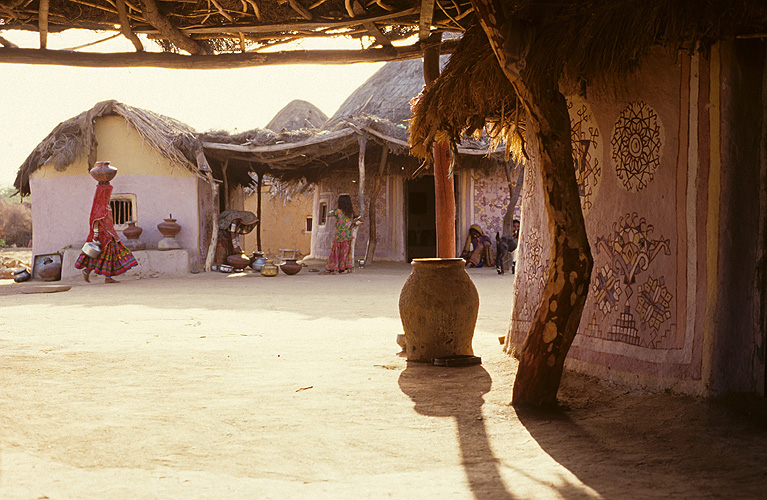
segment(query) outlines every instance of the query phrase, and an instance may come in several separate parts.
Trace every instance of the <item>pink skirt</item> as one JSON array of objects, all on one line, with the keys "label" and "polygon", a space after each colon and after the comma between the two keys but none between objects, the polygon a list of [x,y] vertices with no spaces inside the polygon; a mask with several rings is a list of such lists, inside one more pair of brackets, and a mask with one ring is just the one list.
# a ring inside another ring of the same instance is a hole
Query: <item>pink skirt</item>
[{"label": "pink skirt", "polygon": [[353,268],[352,249],[352,240],[341,240],[339,241],[334,241],[326,266],[326,271],[336,271],[341,272]]}]

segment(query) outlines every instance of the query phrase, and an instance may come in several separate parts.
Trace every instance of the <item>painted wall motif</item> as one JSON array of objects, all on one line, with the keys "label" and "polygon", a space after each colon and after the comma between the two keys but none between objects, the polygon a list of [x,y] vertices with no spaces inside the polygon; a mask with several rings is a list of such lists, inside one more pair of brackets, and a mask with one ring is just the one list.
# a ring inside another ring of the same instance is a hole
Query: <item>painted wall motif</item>
[{"label": "painted wall motif", "polygon": [[504,173],[498,169],[489,175],[477,171],[473,173],[474,182],[473,209],[474,224],[478,224],[487,235],[494,239],[496,232],[502,232],[504,215],[510,199],[508,184]]},{"label": "painted wall motif", "polygon": [[566,99],[571,122],[571,139],[574,163],[582,210],[585,216],[592,207],[598,191],[602,175],[603,155],[602,137],[598,126],[588,103],[578,96],[571,96]]},{"label": "painted wall motif", "polygon": [[[572,145],[582,206],[594,262],[590,288],[578,333],[568,356],[568,364],[592,374],[607,368],[612,374],[620,371],[649,377],[692,378],[701,376],[692,356],[692,330],[688,331],[688,299],[686,254],[696,251],[687,243],[690,199],[696,199],[696,185],[687,182],[687,137],[666,136],[665,130],[680,130],[680,120],[687,126],[689,93],[684,90],[690,76],[688,58],[684,63],[672,61],[662,54],[653,54],[645,65],[646,71],[637,76],[635,83],[611,94],[590,96],[588,103],[574,96],[568,99],[572,130]],[[514,352],[520,349],[538,307],[546,281],[551,247],[535,146],[529,143],[532,155],[525,172],[520,243],[507,350]],[[608,144],[603,143],[600,130],[612,130]]]}]

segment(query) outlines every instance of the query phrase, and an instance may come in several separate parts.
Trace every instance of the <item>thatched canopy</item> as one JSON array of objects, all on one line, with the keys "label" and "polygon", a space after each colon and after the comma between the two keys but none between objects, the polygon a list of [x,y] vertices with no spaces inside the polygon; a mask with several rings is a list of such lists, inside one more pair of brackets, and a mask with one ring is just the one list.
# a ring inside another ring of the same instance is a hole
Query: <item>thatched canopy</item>
[{"label": "thatched canopy", "polygon": [[321,128],[328,119],[327,115],[314,105],[308,101],[296,99],[290,102],[277,113],[266,126],[266,129],[276,132],[289,131],[293,131],[303,129]]},{"label": "thatched canopy", "polygon": [[[371,165],[379,159],[384,147],[394,154],[388,156],[390,165],[409,173],[416,171],[420,162],[410,155],[408,144],[408,126],[410,119],[410,101],[419,95],[424,85],[422,60],[414,60],[390,62],[385,65],[352,93],[320,130],[310,128],[287,130],[277,133],[270,130],[255,129],[237,134],[222,132],[208,132],[201,135],[206,154],[216,174],[225,163],[230,176],[235,174],[240,183],[247,184],[248,171],[266,173],[283,181],[303,178],[310,183],[343,171],[357,171],[357,158],[359,151],[358,137],[367,132],[369,139],[366,149],[367,160]],[[464,139],[458,148],[460,167],[477,167],[484,163],[497,163],[504,160],[502,152],[494,152],[488,160],[489,141]]]},{"label": "thatched canopy", "polygon": [[[679,1],[657,0],[577,0],[571,1],[549,0],[515,0],[506,2],[506,11],[534,34],[534,48],[527,57],[525,73],[553,71],[562,74],[562,82],[587,93],[590,85],[601,85],[605,79],[625,76],[638,67],[642,58],[654,47],[663,47],[674,53],[678,51],[705,51],[717,40],[739,37],[767,37],[767,2],[760,0],[685,0]],[[483,30],[477,25],[469,26],[440,78],[427,89],[415,110],[411,130],[411,143],[415,153],[428,158],[429,146],[435,137],[454,139],[465,133],[471,134],[481,130],[486,121],[496,124],[498,133],[503,131],[508,144],[513,143],[517,123],[524,123],[524,118],[517,114],[513,88],[504,75]]]},{"label": "thatched canopy", "polygon": [[58,170],[64,170],[79,156],[88,156],[90,166],[95,160],[95,143],[93,124],[96,118],[112,115],[120,116],[133,127],[145,142],[167,159],[196,173],[207,168],[207,164],[197,165],[197,154],[202,151],[202,144],[193,128],[175,119],[146,110],[120,103],[114,100],[108,100],[96,104],[93,108],[59,124],[31,153],[20,167],[13,185],[23,197],[30,194],[29,181],[30,174],[45,164],[51,164]]},{"label": "thatched canopy", "polygon": [[[0,30],[30,30],[40,32],[40,48],[47,48],[47,35],[74,28],[120,33],[130,40],[136,48],[135,53],[105,55],[93,52],[57,51],[40,52],[16,48],[0,35],[0,62],[12,62],[104,66],[151,66],[195,68],[232,67],[293,63],[343,63],[399,60],[421,56],[421,44],[404,45],[400,42],[415,34],[424,41],[431,31],[463,31],[463,20],[473,12],[470,0],[439,2],[432,0],[329,0],[309,2],[305,0],[270,1],[256,0],[116,0],[14,1],[0,3]],[[340,36],[362,39],[365,46],[356,51],[311,51],[266,52],[262,50],[290,41],[309,38]],[[150,40],[161,47],[165,54],[146,51],[144,45]]]}]

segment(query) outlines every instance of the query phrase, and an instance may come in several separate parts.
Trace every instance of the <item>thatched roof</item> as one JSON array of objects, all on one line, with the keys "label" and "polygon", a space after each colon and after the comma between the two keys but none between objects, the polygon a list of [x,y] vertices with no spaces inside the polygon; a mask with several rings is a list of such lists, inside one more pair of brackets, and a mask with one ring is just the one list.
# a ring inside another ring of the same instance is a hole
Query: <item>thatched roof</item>
[{"label": "thatched roof", "polygon": [[[207,67],[218,62],[229,67],[268,64],[269,60],[322,63],[317,57],[306,57],[301,48],[280,53],[270,52],[254,53],[284,42],[308,38],[345,36],[363,40],[368,46],[348,57],[334,53],[315,53],[329,63],[398,60],[420,56],[421,50],[419,43],[404,46],[391,44],[419,33],[423,40],[430,31],[463,31],[462,20],[473,12],[470,0],[453,0],[438,4],[416,0],[327,0],[310,2],[303,0],[276,1],[250,0],[142,0],[138,2],[115,2],[111,0],[35,1],[0,2],[0,30],[31,30],[41,32],[41,48],[45,48],[45,35],[75,28],[121,33],[133,43],[137,51],[128,58],[121,58],[129,65],[156,65],[171,67],[200,63]],[[26,62],[57,58],[67,64],[79,64],[82,52],[51,51],[34,53],[26,53],[0,48],[0,61]],[[182,58],[177,54],[182,51],[194,55],[223,55],[240,57],[220,57],[217,61]],[[159,57],[142,46],[150,39],[157,44],[171,57]],[[9,46],[0,36],[0,46]]]},{"label": "thatched roof", "polygon": [[[562,76],[562,83],[577,84],[581,91],[586,91],[589,85],[601,85],[605,80],[624,76],[636,69],[652,47],[663,47],[672,52],[697,50],[706,51],[714,41],[736,37],[767,36],[767,2],[763,0],[623,0],[619,2],[612,0],[508,0],[503,11],[509,18],[524,22],[534,30],[534,38],[523,75],[550,72]],[[486,120],[496,122],[507,134],[514,131],[516,121],[525,122],[516,115],[512,88],[504,77],[483,30],[469,27],[441,77],[426,90],[415,111],[411,129],[411,142],[419,156],[428,156],[430,140],[441,135],[453,138],[480,130]]]},{"label": "thatched roof", "polygon": [[290,102],[275,115],[266,126],[266,129],[276,132],[293,131],[303,129],[321,128],[328,119],[327,115],[314,105],[308,101],[296,99]]},{"label": "thatched roof", "polygon": [[[394,154],[388,158],[398,168],[403,167],[408,173],[417,170],[419,162],[411,157],[407,142],[411,100],[418,96],[424,84],[422,59],[387,63],[351,94],[325,124],[322,130],[307,128],[276,133],[269,130],[256,129],[233,135],[226,132],[207,132],[200,136],[215,173],[224,162],[229,172],[239,171],[240,183],[247,184],[247,170],[265,173],[284,181],[304,178],[311,183],[335,174],[340,170],[357,170],[358,138],[361,133],[368,133],[371,139],[367,143],[367,157],[371,163],[377,161],[385,147]],[[489,143],[486,137],[481,140],[463,139],[457,149],[459,167],[482,167],[484,163],[496,164],[503,159],[503,152],[494,152],[491,159],[486,159]]]},{"label": "thatched roof", "polygon": [[58,170],[63,171],[78,157],[87,156],[90,168],[96,160],[95,141],[93,123],[96,118],[113,115],[120,116],[134,128],[141,137],[143,141],[172,162],[182,166],[196,173],[201,169],[205,169],[208,165],[197,165],[196,154],[202,150],[202,144],[193,128],[175,119],[147,110],[134,107],[112,100],[96,103],[93,108],[59,124],[48,135],[31,153],[19,168],[14,185],[23,197],[30,194],[29,175],[43,165],[51,164]]}]

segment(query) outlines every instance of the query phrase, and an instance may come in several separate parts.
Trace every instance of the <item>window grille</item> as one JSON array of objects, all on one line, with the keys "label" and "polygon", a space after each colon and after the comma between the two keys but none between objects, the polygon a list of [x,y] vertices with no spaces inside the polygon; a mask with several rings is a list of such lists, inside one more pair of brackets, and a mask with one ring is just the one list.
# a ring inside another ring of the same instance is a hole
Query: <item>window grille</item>
[{"label": "window grille", "polygon": [[136,209],[136,196],[132,194],[117,194],[111,196],[110,203],[115,229],[120,230],[126,229],[129,222],[137,222]]},{"label": "window grille", "polygon": [[306,217],[306,221],[305,232],[307,233],[311,233],[312,229],[313,219],[310,215],[309,217]]}]

